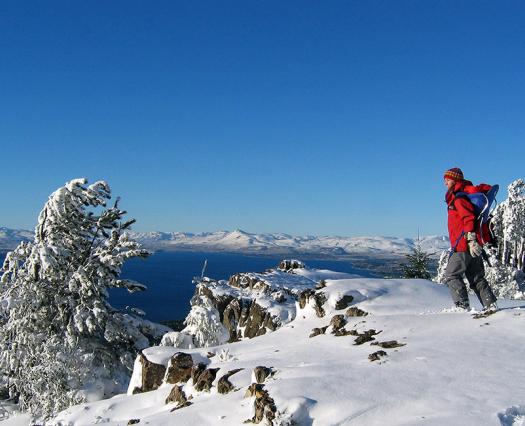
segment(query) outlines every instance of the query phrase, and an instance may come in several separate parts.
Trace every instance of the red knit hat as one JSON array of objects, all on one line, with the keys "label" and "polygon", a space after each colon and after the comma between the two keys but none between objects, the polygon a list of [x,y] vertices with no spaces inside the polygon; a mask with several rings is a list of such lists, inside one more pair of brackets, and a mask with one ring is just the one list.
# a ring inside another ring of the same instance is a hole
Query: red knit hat
[{"label": "red knit hat", "polygon": [[457,168],[452,168],[448,170],[444,173],[444,178],[447,179],[455,180],[456,181],[460,181],[464,180],[464,177],[463,173],[461,169],[456,167]]}]

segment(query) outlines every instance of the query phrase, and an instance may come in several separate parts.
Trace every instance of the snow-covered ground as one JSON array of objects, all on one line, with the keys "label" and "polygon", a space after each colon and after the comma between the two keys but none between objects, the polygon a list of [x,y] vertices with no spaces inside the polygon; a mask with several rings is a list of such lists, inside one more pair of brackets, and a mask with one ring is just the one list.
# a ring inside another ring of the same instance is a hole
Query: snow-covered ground
[{"label": "snow-covered ground", "polygon": [[[368,237],[310,236],[294,236],[282,233],[262,234],[253,234],[240,230],[230,231],[204,232],[196,234],[180,232],[167,233],[163,232],[152,232],[132,233],[133,238],[150,249],[218,251],[273,254],[290,253],[337,255],[363,254],[370,255],[403,255],[410,251],[416,242],[413,238],[372,236]],[[32,231],[14,230],[0,227],[0,248],[13,249],[20,241],[32,239]],[[438,256],[441,252],[449,247],[448,238],[443,236],[425,236],[420,239],[422,249]]]},{"label": "snow-covered ground", "polygon": [[[289,425],[523,425],[525,420],[525,370],[521,345],[525,336],[525,306],[523,301],[499,301],[501,310],[488,317],[475,319],[471,313],[446,310],[452,305],[447,288],[425,280],[397,280],[353,278],[328,271],[300,270],[296,272],[314,280],[326,279],[327,286],[321,290],[327,298],[324,317],[318,318],[312,304],[298,310],[295,319],[276,331],[251,339],[210,348],[180,350],[191,354],[195,362],[207,362],[209,368],[220,368],[210,392],[196,392],[191,380],[182,387],[187,396],[192,395],[191,406],[172,411],[176,404],[164,404],[173,385],[163,385],[157,390],[134,395],[119,395],[110,399],[69,408],[56,417],[56,424],[76,426],[100,423],[108,425],[127,425],[131,419],[141,419],[139,424],[160,425],[239,425],[254,415],[254,397],[245,397],[246,390],[253,381],[252,372],[256,366],[271,367],[276,374],[267,379],[264,386],[277,407],[277,418],[274,424]],[[325,334],[309,337],[313,329],[328,326],[334,314],[345,314],[346,309],[336,311],[335,304],[345,294],[355,296],[352,304],[369,313],[366,317],[347,317],[346,330],[355,330],[360,333],[370,329],[376,330],[375,341],[355,346],[355,335],[334,336],[329,326]],[[166,363],[178,349],[171,347],[155,347],[146,350],[147,358],[158,363]],[[224,395],[217,392],[217,381],[224,373],[237,368],[244,369],[229,378],[237,390]],[[395,340],[404,346],[385,350],[372,343]],[[377,361],[369,361],[369,354],[382,349],[388,354]],[[217,355],[209,359],[206,354],[211,351]],[[474,307],[480,308],[476,300],[470,299]],[[8,424],[16,424],[16,416]]]}]

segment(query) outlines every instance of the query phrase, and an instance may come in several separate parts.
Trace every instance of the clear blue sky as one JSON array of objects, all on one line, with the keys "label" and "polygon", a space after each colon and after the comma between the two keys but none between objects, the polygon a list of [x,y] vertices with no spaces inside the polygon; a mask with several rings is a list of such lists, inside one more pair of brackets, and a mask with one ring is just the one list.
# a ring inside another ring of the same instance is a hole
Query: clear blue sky
[{"label": "clear blue sky", "polygon": [[71,178],[105,179],[122,199],[121,206],[138,220],[135,230],[206,231],[240,228],[250,232],[279,232],[325,235],[415,235],[418,227],[424,235],[446,233],[442,172],[459,165],[473,181],[506,184],[525,175],[525,3],[521,1],[347,1],[91,1],[4,1],[0,3],[0,177],[2,185],[0,226],[31,229],[48,195]]}]

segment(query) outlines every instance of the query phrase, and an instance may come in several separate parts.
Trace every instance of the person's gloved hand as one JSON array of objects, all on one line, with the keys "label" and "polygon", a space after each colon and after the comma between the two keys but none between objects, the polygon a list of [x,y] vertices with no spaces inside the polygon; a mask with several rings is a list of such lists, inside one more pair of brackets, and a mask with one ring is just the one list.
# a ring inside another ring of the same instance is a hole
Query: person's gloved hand
[{"label": "person's gloved hand", "polygon": [[468,244],[469,251],[472,257],[477,257],[481,255],[482,253],[482,248],[477,241],[476,235],[475,232],[467,232],[465,236],[467,240]]}]

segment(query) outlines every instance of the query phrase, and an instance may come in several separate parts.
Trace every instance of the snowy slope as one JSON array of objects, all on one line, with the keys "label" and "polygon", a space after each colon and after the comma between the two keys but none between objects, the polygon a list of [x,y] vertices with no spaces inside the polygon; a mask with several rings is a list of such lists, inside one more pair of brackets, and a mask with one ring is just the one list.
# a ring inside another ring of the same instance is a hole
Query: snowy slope
[{"label": "snowy slope", "polygon": [[[183,388],[187,395],[192,395],[192,405],[173,411],[174,405],[163,403],[173,385],[162,385],[158,390],[134,395],[120,395],[108,400],[72,407],[57,416],[57,424],[78,426],[99,423],[110,425],[126,425],[130,419],[141,419],[139,424],[160,425],[239,425],[254,415],[254,397],[243,397],[252,380],[252,372],[255,366],[270,366],[276,373],[265,382],[265,388],[274,400],[279,414],[274,424],[323,425],[519,425],[525,413],[525,370],[523,366],[521,343],[525,335],[525,307],[522,302],[499,301],[502,310],[486,318],[474,319],[470,313],[449,312],[443,309],[451,305],[447,288],[425,280],[394,280],[350,278],[327,271],[306,270],[297,272],[313,280],[327,279],[327,286],[322,290],[327,298],[325,317],[317,318],[312,304],[298,310],[295,319],[276,331],[256,338],[211,348],[182,350],[197,360],[205,360],[210,368],[221,368],[210,392],[195,392],[190,379]],[[327,326],[334,314],[344,314],[345,310],[335,311],[335,303],[346,293],[354,296],[354,305],[370,313],[365,317],[347,317],[346,330],[362,331],[373,329],[380,333],[375,336],[376,342],[395,340],[405,345],[394,349],[384,349],[388,355],[373,363],[367,357],[381,348],[370,343],[354,345],[355,336],[333,336],[329,327],[325,334],[310,338],[311,329]],[[216,382],[224,373],[236,368],[245,369],[229,378],[238,390],[224,395],[217,393]],[[178,349],[170,347],[148,348],[150,360],[165,363]],[[208,360],[208,350],[218,354]]]}]

